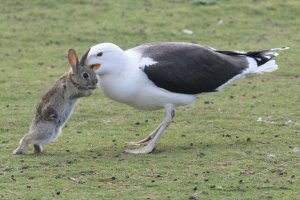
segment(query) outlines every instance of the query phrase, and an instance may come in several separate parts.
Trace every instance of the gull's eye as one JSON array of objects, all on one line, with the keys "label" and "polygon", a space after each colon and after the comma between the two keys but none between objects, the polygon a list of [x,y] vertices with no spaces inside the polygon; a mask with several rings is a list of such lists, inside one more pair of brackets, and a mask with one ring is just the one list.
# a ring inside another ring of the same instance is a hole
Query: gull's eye
[{"label": "gull's eye", "polygon": [[98,57],[99,55],[99,57],[103,55],[103,52],[99,52],[97,55]]},{"label": "gull's eye", "polygon": [[85,72],[82,74],[83,79],[84,77],[86,80],[89,76],[89,74]]}]

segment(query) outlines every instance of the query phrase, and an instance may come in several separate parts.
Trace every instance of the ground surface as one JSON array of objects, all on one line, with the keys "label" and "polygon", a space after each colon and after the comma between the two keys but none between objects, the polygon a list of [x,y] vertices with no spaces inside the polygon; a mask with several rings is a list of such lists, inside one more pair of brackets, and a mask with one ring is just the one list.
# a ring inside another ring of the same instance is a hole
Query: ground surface
[{"label": "ground surface", "polygon": [[[213,199],[299,199],[300,193],[300,129],[300,59],[299,55],[300,37],[300,1],[272,0],[267,1],[249,0],[219,0],[125,1],[57,1],[15,1],[3,0],[0,9],[0,91],[0,199]],[[24,156],[11,156],[12,152],[17,146],[19,140],[28,129],[36,106],[42,95],[58,77],[68,70],[66,56],[68,48],[74,47],[82,54],[88,47],[101,42],[113,42],[125,49],[142,43],[154,41],[175,41],[196,42],[221,49],[251,50],[285,46],[291,46],[290,50],[281,53],[277,60],[281,68],[274,73],[248,77],[228,86],[220,92],[201,95],[195,104],[187,107],[178,108],[176,118],[160,141],[157,151],[148,155],[123,155],[124,142],[138,140],[144,137],[156,127],[164,115],[164,111],[148,112],[138,111],[105,98],[98,89],[93,96],[81,100],[58,141],[48,144],[41,155],[33,155],[31,147]],[[191,35],[182,32],[184,28],[194,31]]]}]

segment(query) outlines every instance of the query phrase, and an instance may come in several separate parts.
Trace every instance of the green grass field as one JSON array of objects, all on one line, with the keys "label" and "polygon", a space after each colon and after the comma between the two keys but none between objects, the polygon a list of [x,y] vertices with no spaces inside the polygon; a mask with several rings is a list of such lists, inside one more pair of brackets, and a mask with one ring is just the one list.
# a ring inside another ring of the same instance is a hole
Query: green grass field
[{"label": "green grass field", "polygon": [[[176,0],[164,1],[156,0],[84,1],[80,0],[72,1],[29,1],[2,0],[0,8],[0,91],[0,199],[156,199],[280,199],[293,200],[300,199],[300,65],[300,25],[300,1],[292,0]],[[57,141],[45,146],[43,154],[37,155],[32,154],[31,146],[25,155],[13,156],[12,151],[16,148],[21,137],[28,131],[36,106],[43,94],[55,80],[69,69],[66,56],[69,48],[74,48],[82,55],[89,47],[102,42],[112,42],[126,49],[139,44],[155,41],[173,41],[196,42],[220,49],[239,50],[251,50],[290,46],[290,50],[282,52],[277,59],[280,69],[272,73],[248,77],[226,87],[220,92],[201,95],[196,103],[190,106],[178,108],[176,118],[161,139],[155,152],[148,155],[133,155],[123,154],[124,142],[142,139],[157,126],[164,116],[164,111],[146,112],[136,110],[108,99],[98,89],[91,97],[83,99],[78,103],[70,120]],[[182,29],[189,29],[193,31],[193,35],[183,34]]]}]

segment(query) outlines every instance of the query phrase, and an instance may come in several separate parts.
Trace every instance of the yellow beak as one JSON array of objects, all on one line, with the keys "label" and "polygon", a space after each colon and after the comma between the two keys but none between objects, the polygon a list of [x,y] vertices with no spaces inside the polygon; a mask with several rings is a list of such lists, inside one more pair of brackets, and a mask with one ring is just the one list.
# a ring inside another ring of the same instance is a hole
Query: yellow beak
[{"label": "yellow beak", "polygon": [[92,64],[90,67],[95,71],[99,68],[100,68],[101,64]]}]

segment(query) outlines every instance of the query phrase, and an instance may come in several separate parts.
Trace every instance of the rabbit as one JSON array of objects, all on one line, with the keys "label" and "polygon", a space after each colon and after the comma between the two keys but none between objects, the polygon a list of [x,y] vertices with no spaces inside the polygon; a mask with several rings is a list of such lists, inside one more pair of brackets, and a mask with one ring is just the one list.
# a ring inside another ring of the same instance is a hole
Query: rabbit
[{"label": "rabbit", "polygon": [[70,71],[58,79],[54,84],[42,98],[36,109],[36,112],[29,131],[20,141],[19,147],[12,154],[22,154],[29,144],[33,144],[34,149],[34,153],[42,153],[42,145],[47,144],[58,138],[62,129],[68,120],[76,103],[80,97],[86,97],[92,94],[91,90],[96,89],[98,80],[97,76],[93,69],[83,65],[89,52],[89,50],[84,54],[79,63],[75,49],[69,49],[68,56],[68,60],[71,67]]}]

